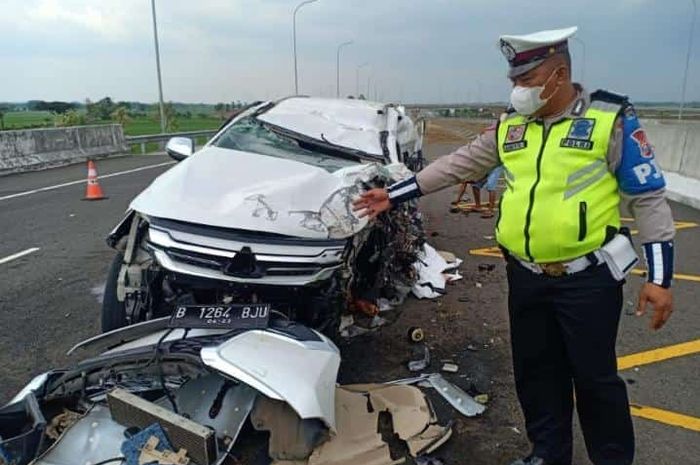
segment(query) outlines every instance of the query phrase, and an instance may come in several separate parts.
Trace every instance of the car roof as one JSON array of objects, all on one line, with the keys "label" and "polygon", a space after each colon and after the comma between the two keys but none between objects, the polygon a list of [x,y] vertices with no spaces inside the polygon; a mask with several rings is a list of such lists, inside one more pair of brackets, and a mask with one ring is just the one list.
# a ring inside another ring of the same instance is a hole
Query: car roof
[{"label": "car roof", "polygon": [[265,112],[256,117],[261,120],[282,127],[318,140],[323,140],[336,145],[362,151],[369,154],[383,156],[380,133],[387,130],[387,115],[390,110],[403,113],[402,109],[376,102],[354,99],[338,99],[311,97],[290,97],[278,101]]}]

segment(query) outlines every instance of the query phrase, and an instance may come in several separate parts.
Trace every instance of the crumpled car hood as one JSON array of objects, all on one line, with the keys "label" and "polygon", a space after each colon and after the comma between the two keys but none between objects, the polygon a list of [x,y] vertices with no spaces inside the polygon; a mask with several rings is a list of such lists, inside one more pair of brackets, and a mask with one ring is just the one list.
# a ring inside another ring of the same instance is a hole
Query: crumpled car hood
[{"label": "crumpled car hood", "polygon": [[361,183],[379,174],[400,178],[411,173],[402,165],[384,166],[376,164],[360,164],[329,173],[321,168],[294,161],[256,154],[214,147],[206,147],[153,180],[155,181],[132,201],[130,208],[148,216],[228,228],[261,231],[304,238],[321,239],[350,237],[366,226],[368,220],[359,218],[352,212],[351,202],[362,190]]},{"label": "crumpled car hood", "polygon": [[295,97],[280,101],[270,110],[260,115],[258,119],[319,140],[325,140],[336,145],[362,151],[366,153],[382,157],[384,152],[380,140],[380,131],[388,131],[385,105],[379,103],[360,100]]}]

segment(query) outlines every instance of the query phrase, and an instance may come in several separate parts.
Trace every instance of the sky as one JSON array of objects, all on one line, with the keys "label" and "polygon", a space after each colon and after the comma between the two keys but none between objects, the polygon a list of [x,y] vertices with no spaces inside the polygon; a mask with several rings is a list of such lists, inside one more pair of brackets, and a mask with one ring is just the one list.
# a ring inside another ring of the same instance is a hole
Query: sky
[{"label": "sky", "polygon": [[[336,54],[338,43],[354,41],[341,52],[341,95],[368,92],[379,99],[412,103],[507,101],[511,83],[506,79],[506,64],[497,46],[500,34],[518,34],[577,25],[579,42],[571,43],[575,78],[591,89],[602,88],[627,94],[634,101],[679,101],[692,17],[692,0],[318,0],[301,8],[297,16],[297,44],[300,94],[334,97],[336,92]],[[150,0],[0,0],[0,101],[25,101],[31,99],[81,101],[109,96],[116,100],[155,102],[158,98]],[[292,13],[299,0],[156,0],[165,101],[212,103],[280,98],[294,93]],[[686,94],[688,100],[700,100],[700,24],[696,25]]]}]

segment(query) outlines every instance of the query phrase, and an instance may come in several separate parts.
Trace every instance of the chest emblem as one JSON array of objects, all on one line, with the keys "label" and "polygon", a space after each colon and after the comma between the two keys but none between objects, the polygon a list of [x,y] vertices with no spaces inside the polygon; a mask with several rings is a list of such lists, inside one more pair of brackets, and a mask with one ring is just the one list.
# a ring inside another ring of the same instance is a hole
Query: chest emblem
[{"label": "chest emblem", "polygon": [[562,147],[572,148],[586,150],[591,150],[593,147],[593,142],[591,139],[595,123],[595,119],[583,118],[573,119],[566,138],[562,139],[560,145]]},{"label": "chest emblem", "polygon": [[527,141],[524,140],[527,124],[522,124],[520,125],[515,125],[508,127],[505,140],[503,147],[504,152],[508,152],[525,148],[527,145]]}]

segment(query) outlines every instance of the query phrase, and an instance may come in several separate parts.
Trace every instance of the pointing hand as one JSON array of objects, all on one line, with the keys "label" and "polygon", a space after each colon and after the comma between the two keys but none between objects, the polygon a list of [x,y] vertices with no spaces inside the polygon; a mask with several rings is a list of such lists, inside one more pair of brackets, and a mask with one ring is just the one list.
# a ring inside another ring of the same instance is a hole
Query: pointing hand
[{"label": "pointing hand", "polygon": [[361,194],[360,197],[353,202],[353,211],[359,212],[359,218],[366,217],[366,216],[373,220],[375,218],[380,214],[391,209],[391,204],[387,190],[382,188],[374,188]]}]

